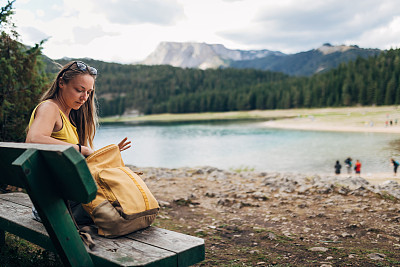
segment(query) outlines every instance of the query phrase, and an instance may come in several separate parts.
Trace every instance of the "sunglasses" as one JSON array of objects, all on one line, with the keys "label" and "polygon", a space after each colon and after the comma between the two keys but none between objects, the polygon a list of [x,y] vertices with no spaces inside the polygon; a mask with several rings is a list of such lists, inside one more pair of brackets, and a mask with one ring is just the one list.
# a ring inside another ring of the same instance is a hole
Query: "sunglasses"
[{"label": "sunglasses", "polygon": [[61,76],[67,71],[75,64],[76,64],[79,70],[83,72],[87,71],[88,70],[91,75],[97,75],[97,69],[93,67],[88,66],[88,65],[81,61],[75,61],[66,68],[59,74],[59,77],[63,77]]}]

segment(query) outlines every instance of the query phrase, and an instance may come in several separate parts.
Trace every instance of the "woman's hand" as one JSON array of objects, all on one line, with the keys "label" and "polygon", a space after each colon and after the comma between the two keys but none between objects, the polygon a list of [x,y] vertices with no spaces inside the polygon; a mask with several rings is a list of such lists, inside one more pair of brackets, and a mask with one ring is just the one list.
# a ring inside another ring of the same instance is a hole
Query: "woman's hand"
[{"label": "woman's hand", "polygon": [[131,141],[127,141],[127,137],[125,137],[118,145],[119,149],[121,152],[125,150],[130,148],[131,147],[130,143],[131,145]]},{"label": "woman's hand", "polygon": [[87,157],[93,153],[94,153],[94,150],[87,146],[81,146],[81,154],[85,157]]}]

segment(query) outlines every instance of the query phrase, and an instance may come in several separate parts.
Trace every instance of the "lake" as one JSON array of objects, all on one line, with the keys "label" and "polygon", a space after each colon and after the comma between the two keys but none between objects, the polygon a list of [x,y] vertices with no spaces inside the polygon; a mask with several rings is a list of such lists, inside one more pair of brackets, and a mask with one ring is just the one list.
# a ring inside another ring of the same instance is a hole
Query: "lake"
[{"label": "lake", "polygon": [[352,133],[309,131],[270,129],[263,127],[261,122],[205,122],[201,123],[172,123],[150,124],[104,124],[99,127],[94,141],[97,149],[112,143],[117,143],[126,136],[132,141],[134,147],[122,153],[125,163],[141,167],[165,167],[169,168],[211,166],[227,170],[246,169],[253,169],[258,171],[277,172],[323,173],[333,173],[336,160],[340,160],[344,170],[343,162],[349,155],[354,160],[359,159],[362,164],[362,173],[393,172],[389,161],[391,157],[400,158],[400,136],[396,134],[372,133]]}]

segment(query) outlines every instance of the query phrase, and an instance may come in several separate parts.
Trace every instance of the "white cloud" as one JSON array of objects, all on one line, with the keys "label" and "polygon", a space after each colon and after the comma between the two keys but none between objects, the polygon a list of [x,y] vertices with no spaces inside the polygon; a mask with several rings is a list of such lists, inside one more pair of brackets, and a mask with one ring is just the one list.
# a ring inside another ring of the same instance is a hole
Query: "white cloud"
[{"label": "white cloud", "polygon": [[221,43],[232,49],[269,49],[291,53],[309,50],[328,42],[335,44],[355,44],[360,46],[385,49],[400,46],[400,5],[394,0],[356,0],[352,1],[338,0],[315,1],[311,0],[242,0],[132,0],[128,1],[116,0],[109,1],[103,0],[20,0],[15,3],[16,12],[15,21],[22,40],[30,45],[39,42],[43,37],[52,36],[45,44],[43,52],[52,58],[71,57],[90,57],[101,60],[128,63],[142,60],[154,50],[161,41]]},{"label": "white cloud", "polygon": [[131,24],[150,23],[162,25],[170,25],[175,23],[179,18],[183,16],[183,6],[174,0],[162,0],[130,1],[116,0],[112,1],[106,0],[97,0],[95,7],[96,11],[104,14],[107,19],[112,23],[125,24]]}]

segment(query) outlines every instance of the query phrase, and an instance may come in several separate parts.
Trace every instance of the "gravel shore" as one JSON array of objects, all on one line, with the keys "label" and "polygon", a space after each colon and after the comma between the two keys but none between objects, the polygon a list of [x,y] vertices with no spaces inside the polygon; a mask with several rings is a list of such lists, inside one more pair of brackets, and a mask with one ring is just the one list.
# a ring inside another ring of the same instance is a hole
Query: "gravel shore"
[{"label": "gravel shore", "polygon": [[144,172],[143,179],[163,207],[155,225],[204,238],[206,242],[206,260],[199,266],[266,266],[283,264],[287,266],[343,266],[347,265],[366,266],[380,265],[389,266],[400,264],[400,185],[390,177],[379,183],[371,183],[362,177],[348,176],[310,175],[287,173],[243,172],[233,172],[210,167],[168,169],[164,168],[139,168],[131,166],[132,170]]}]

